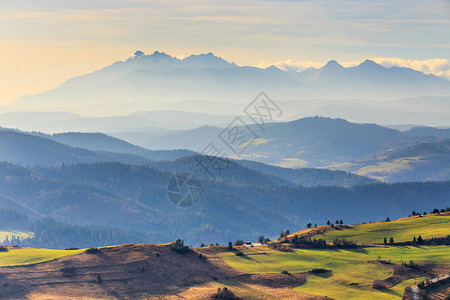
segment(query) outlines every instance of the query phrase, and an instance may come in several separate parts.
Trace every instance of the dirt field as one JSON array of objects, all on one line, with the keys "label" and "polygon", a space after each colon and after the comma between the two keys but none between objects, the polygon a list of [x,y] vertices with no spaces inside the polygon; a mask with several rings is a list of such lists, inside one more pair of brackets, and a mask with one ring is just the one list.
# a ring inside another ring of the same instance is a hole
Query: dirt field
[{"label": "dirt field", "polygon": [[[126,245],[104,248],[98,253],[92,254],[83,253],[65,257],[38,264],[0,268],[0,299],[90,299],[94,298],[113,299],[207,299],[221,287],[227,287],[237,295],[244,298],[289,299],[320,299],[322,298],[295,292],[291,288],[304,282],[306,274],[243,274],[231,268],[213,253],[226,248],[207,249],[185,254],[179,254],[171,250],[169,245],[146,245]],[[200,251],[204,258],[199,258]]]}]

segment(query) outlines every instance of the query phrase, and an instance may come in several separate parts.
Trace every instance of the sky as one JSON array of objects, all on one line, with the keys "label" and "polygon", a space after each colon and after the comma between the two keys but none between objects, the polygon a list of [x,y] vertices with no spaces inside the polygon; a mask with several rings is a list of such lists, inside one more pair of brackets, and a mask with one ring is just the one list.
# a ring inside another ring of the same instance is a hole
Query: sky
[{"label": "sky", "polygon": [[320,67],[333,58],[346,66],[352,66],[368,58],[388,66],[396,65],[409,67],[428,73],[433,73],[450,79],[450,4],[449,0],[409,1],[388,0],[364,1],[312,0],[308,1],[232,0],[227,1],[205,0],[91,0],[87,1],[49,0],[0,0],[0,104],[5,104],[20,96],[42,92],[53,88],[70,78],[88,73],[129,57],[138,49],[150,54],[156,50],[178,57],[209,52],[240,65],[265,66],[276,65],[280,67],[301,70],[311,66]]}]

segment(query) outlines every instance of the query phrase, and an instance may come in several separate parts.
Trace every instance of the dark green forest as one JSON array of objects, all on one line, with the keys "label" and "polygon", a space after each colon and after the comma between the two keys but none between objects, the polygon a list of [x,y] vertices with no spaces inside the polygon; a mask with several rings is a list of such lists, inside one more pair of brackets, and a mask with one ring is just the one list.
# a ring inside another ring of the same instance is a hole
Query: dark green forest
[{"label": "dark green forest", "polygon": [[[346,223],[354,223],[385,220],[388,216],[393,219],[403,216],[411,211],[428,211],[436,207],[446,207],[450,201],[450,182],[426,182],[387,184],[379,183],[346,187],[327,186],[317,187],[304,187],[291,184],[283,185],[281,181],[274,185],[274,177],[238,166],[232,169],[232,174],[224,176],[215,181],[205,178],[201,181],[203,194],[199,202],[192,207],[180,208],[168,200],[167,185],[174,173],[164,170],[161,163],[159,170],[147,165],[133,165],[114,162],[98,163],[26,168],[8,163],[0,163],[0,206],[17,209],[35,221],[49,216],[56,221],[71,224],[48,227],[71,231],[72,225],[83,225],[72,229],[76,232],[97,232],[91,240],[83,241],[83,246],[96,246],[100,244],[127,243],[142,241],[157,243],[172,241],[180,238],[193,245],[216,243],[224,244],[233,239],[254,240],[259,236],[276,237],[281,230],[305,227],[307,223],[323,225],[328,220],[344,219]],[[45,236],[41,239],[36,233],[36,246],[63,248],[80,246],[74,244],[68,245],[63,243],[65,237],[57,238],[52,246]],[[105,227],[120,228],[124,232],[112,234],[112,229],[93,230]],[[137,239],[136,232],[143,232],[145,239]]]}]

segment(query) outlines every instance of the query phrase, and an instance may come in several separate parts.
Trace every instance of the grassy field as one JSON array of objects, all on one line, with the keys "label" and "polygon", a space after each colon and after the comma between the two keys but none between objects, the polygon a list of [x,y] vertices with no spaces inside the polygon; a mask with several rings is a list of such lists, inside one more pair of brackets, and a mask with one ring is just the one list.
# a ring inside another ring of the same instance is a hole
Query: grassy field
[{"label": "grassy field", "polygon": [[27,238],[34,234],[31,232],[27,232],[11,230],[1,230],[0,233],[0,242],[3,242],[6,238],[6,237],[10,238],[14,236],[17,237],[23,238]]},{"label": "grassy field", "polygon": [[431,262],[436,263],[448,263],[450,259],[450,247],[440,246],[438,247],[402,247],[368,248],[349,250],[316,250],[298,249],[291,253],[275,251],[264,247],[259,247],[244,249],[245,256],[239,257],[231,253],[221,253],[221,257],[231,266],[242,272],[255,273],[276,273],[285,270],[292,272],[304,272],[316,268],[325,268],[331,270],[331,273],[316,275],[308,275],[306,283],[293,289],[299,292],[331,297],[335,299],[400,299],[404,288],[416,280],[412,279],[402,282],[391,288],[383,291],[376,290],[371,287],[373,280],[387,278],[393,273],[389,267],[366,262],[379,258],[397,263],[412,260],[417,263]]},{"label": "grassy field", "polygon": [[47,261],[62,257],[64,256],[76,254],[84,251],[84,249],[78,250],[59,250],[47,249],[25,248],[20,248],[18,249],[11,249],[7,252],[0,252],[0,266],[9,266],[36,263]]},{"label": "grassy field", "polygon": [[388,241],[390,237],[393,237],[395,242],[401,242],[412,241],[414,236],[418,237],[420,235],[425,239],[433,237],[442,237],[447,236],[450,232],[450,215],[442,216],[430,216],[407,218],[389,222],[382,222],[356,225],[349,229],[329,231],[329,232],[319,235],[313,237],[325,239],[330,242],[337,238],[351,240],[357,243],[375,243],[382,244],[385,236]]},{"label": "grassy field", "polygon": [[388,161],[381,162],[374,165],[369,165],[361,168],[355,172],[358,175],[370,177],[376,179],[383,181],[387,181],[387,176],[381,176],[378,174],[383,173],[388,174],[406,170],[414,168],[412,165],[420,161],[421,157],[405,157],[403,158],[399,158]]}]

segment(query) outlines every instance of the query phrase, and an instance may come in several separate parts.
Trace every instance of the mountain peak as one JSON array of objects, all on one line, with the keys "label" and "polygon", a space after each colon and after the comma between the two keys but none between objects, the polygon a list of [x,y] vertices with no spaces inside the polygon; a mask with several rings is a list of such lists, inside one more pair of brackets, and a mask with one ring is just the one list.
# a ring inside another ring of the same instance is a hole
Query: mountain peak
[{"label": "mountain peak", "polygon": [[357,66],[360,67],[372,67],[370,68],[378,67],[378,68],[380,67],[385,68],[382,65],[378,64],[372,60],[367,59],[359,65]]},{"label": "mountain peak", "polygon": [[155,51],[154,52],[151,56],[158,57],[171,57],[171,56],[163,52]]},{"label": "mountain peak", "polygon": [[332,60],[328,61],[326,65],[322,68],[343,68],[342,65],[341,65],[335,60]]},{"label": "mountain peak", "polygon": [[143,52],[139,50],[137,50],[134,54],[135,57],[141,57],[145,56],[144,52]]},{"label": "mountain peak", "polygon": [[233,66],[234,65],[225,60],[220,57],[216,56],[211,52],[210,52],[206,54],[191,55],[183,59],[182,62],[186,65],[194,65],[198,67],[206,67],[221,68]]}]

